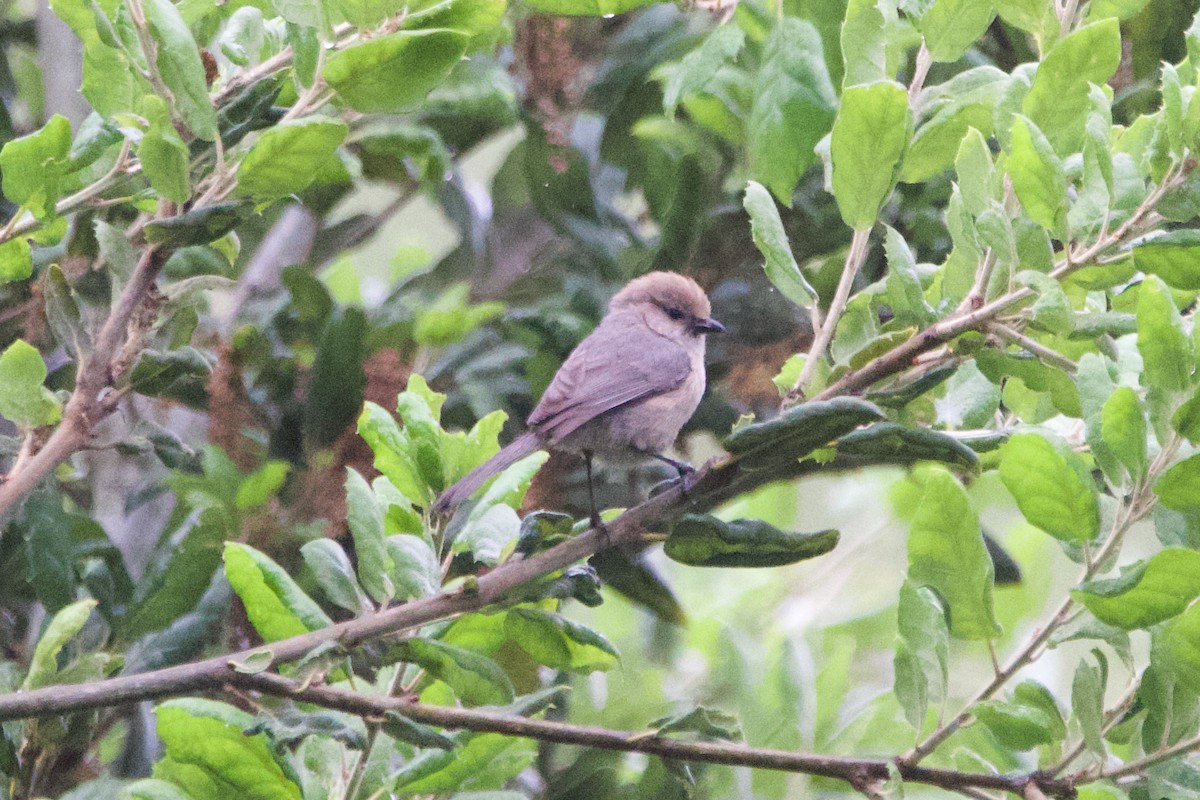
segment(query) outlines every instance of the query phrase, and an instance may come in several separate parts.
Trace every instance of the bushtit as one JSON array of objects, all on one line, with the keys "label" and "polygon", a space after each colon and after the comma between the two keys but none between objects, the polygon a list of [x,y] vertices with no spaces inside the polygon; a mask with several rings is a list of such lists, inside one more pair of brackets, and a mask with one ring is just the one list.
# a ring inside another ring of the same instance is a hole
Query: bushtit
[{"label": "bushtit", "polygon": [[671,272],[654,272],[635,279],[612,298],[607,313],[593,332],[577,346],[560,368],[527,421],[528,430],[437,498],[435,509],[444,512],[464,501],[492,476],[541,448],[581,454],[586,462],[592,523],[599,524],[591,480],[593,455],[614,461],[649,456],[673,465],[683,476],[691,466],[662,455],[694,412],[705,390],[705,334],[724,331],[724,326],[710,317],[710,302],[701,287],[690,278]]}]

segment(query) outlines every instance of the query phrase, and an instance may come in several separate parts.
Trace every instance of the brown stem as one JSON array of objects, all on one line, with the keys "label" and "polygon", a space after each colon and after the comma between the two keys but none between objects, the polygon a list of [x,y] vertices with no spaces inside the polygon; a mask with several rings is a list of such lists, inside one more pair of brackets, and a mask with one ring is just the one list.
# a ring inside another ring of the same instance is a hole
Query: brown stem
[{"label": "brown stem", "polygon": [[[393,711],[420,723],[446,728],[498,733],[544,741],[626,752],[637,752],[677,760],[752,767],[809,774],[843,780],[857,787],[889,779],[889,761],[880,759],[858,759],[749,747],[743,744],[686,741],[652,735],[506,715],[483,710],[419,704],[400,698],[369,695],[321,686],[303,687],[293,680],[267,672],[253,675],[236,674],[228,677],[228,683],[373,719]],[[1066,797],[1074,791],[1068,780],[1052,779],[1039,774],[1010,776],[898,765],[901,777],[906,781],[949,789],[976,788],[1022,793],[1031,783],[1047,794]]]}]

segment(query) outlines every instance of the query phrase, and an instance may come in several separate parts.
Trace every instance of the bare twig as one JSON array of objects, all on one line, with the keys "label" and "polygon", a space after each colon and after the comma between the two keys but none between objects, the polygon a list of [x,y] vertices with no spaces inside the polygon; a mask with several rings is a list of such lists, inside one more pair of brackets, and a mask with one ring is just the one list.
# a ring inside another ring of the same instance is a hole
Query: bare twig
[{"label": "bare twig", "polygon": [[987,328],[1002,338],[1023,348],[1040,359],[1073,375],[1076,370],[1076,365],[1073,360],[1006,325],[994,321]]},{"label": "bare twig", "polygon": [[785,398],[785,404],[792,402],[804,396],[804,390],[819,361],[823,357],[841,316],[845,311],[851,290],[868,252],[870,228],[854,231],[841,276],[823,323],[817,328],[815,337],[800,373],[794,385]]}]

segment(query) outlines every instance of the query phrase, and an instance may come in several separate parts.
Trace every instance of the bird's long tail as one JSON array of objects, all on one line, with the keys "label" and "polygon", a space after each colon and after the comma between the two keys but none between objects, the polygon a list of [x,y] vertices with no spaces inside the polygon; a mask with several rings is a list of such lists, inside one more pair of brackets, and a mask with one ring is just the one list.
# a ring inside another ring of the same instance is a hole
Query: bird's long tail
[{"label": "bird's long tail", "polygon": [[474,469],[452,486],[441,493],[434,503],[434,510],[440,513],[444,513],[464,502],[492,476],[499,473],[514,463],[540,449],[542,445],[536,433],[530,430],[507,445],[485,463]]}]

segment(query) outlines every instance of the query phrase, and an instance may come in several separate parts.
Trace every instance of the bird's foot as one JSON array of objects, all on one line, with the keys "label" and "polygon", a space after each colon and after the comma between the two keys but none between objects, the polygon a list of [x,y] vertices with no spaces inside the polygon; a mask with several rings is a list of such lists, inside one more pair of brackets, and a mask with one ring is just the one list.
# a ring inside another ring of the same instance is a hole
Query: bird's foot
[{"label": "bird's foot", "polygon": [[604,542],[605,548],[609,547],[613,544],[610,532],[608,527],[597,512],[593,511],[590,516],[589,520],[592,528],[599,531]]}]

